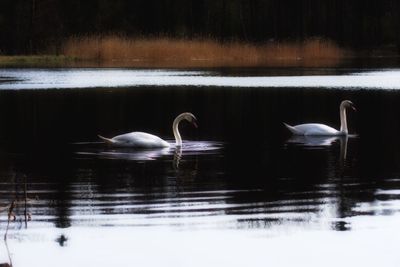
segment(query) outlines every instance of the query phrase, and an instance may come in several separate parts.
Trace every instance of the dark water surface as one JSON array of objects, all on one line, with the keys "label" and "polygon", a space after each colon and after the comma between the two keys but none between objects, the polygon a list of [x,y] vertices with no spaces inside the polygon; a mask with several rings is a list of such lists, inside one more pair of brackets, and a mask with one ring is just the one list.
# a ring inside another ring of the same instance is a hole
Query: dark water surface
[{"label": "dark water surface", "polygon": [[[15,220],[10,222],[7,242],[0,243],[0,262],[9,262],[9,255],[14,266],[294,266],[399,266],[398,246],[400,239],[400,71],[395,69],[366,70],[358,69],[308,69],[189,71],[106,70],[98,69],[50,70],[4,69],[0,71],[0,198],[2,210],[0,224],[3,234],[7,226],[7,208],[16,199]],[[143,150],[110,148],[99,142],[97,135],[111,136],[135,130],[150,132],[173,142],[171,124],[175,116],[184,111],[194,112],[199,122],[199,129],[183,122],[180,129],[185,142],[182,149]],[[347,138],[292,138],[281,123],[320,122],[339,127],[339,102],[344,99],[351,99],[359,110],[348,114],[350,132],[355,134]],[[27,195],[27,224],[25,224],[25,190]]]}]

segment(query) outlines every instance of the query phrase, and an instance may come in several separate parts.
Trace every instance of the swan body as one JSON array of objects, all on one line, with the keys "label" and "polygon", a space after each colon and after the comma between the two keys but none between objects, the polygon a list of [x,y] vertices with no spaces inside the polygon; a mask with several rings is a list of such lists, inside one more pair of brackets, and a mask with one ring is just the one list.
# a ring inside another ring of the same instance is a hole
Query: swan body
[{"label": "swan body", "polygon": [[351,108],[355,110],[354,104],[348,100],[343,100],[340,105],[340,114],[341,126],[339,131],[329,126],[323,124],[315,123],[310,123],[302,124],[294,126],[291,126],[285,123],[284,124],[294,135],[315,136],[339,136],[348,135],[348,131],[346,115],[346,109]]},{"label": "swan body", "polygon": [[330,136],[345,135],[345,133],[337,130],[329,126],[322,124],[316,123],[312,123],[302,124],[294,126],[291,126],[285,123],[284,124],[294,135],[315,136]]},{"label": "swan body", "polygon": [[[162,148],[171,147],[170,143],[169,143],[157,136],[148,133],[142,132],[132,132],[112,137],[114,138],[108,138],[98,135],[100,138],[108,144],[115,146],[122,147],[150,148]],[[182,120],[186,120],[191,123],[197,128],[197,121],[194,115],[190,113],[186,112],[177,116],[174,121],[172,126],[173,132],[175,139],[176,146],[180,147],[182,144],[182,140],[179,131],[179,125]]]},{"label": "swan body", "polygon": [[126,147],[135,147],[152,148],[169,147],[170,145],[169,143],[157,136],[148,133],[140,132],[132,132],[116,136],[110,139],[103,137],[99,135],[99,137],[107,143],[112,145]]}]

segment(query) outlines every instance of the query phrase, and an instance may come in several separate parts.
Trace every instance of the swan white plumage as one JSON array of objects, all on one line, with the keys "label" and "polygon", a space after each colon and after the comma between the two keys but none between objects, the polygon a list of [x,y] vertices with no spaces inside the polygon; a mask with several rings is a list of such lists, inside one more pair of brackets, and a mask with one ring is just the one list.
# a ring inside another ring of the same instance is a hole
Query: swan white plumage
[{"label": "swan white plumage", "polygon": [[[100,135],[98,135],[102,140],[111,145],[123,147],[153,148],[157,148],[170,147],[170,143],[169,143],[157,136],[148,133],[142,132],[132,132],[112,137],[114,138],[106,138]],[[182,146],[182,140],[178,128],[181,121],[185,120],[193,124],[197,129],[197,119],[192,113],[186,112],[177,116],[173,122],[172,128],[175,139],[176,146]]]},{"label": "swan white plumage", "polygon": [[340,105],[340,119],[341,125],[339,131],[329,126],[323,124],[315,123],[299,124],[301,125],[291,126],[285,123],[284,124],[294,135],[298,135],[321,136],[329,136],[348,135],[348,131],[346,113],[346,109],[349,108],[356,110],[353,103],[348,100],[343,100]]}]

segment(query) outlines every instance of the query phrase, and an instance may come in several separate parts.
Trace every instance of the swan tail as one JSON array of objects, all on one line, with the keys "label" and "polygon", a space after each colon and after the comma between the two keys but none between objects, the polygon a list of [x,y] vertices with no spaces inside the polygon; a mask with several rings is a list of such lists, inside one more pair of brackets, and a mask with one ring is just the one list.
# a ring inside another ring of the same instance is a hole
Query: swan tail
[{"label": "swan tail", "polygon": [[298,134],[298,131],[292,126],[283,122],[284,126],[292,133],[294,134]]},{"label": "swan tail", "polygon": [[97,136],[104,141],[105,141],[105,143],[109,144],[113,144],[116,142],[114,140],[104,137],[100,135]]}]

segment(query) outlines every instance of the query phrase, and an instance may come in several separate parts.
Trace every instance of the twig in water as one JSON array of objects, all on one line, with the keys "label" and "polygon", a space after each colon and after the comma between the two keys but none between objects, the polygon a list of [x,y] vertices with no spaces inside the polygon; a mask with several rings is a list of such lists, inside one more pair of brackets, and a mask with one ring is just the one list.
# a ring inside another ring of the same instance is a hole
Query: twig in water
[{"label": "twig in water", "polygon": [[27,213],[27,180],[25,175],[24,177],[24,208],[25,224],[25,228],[27,228],[27,222],[28,218]]},{"label": "twig in water", "polygon": [[8,214],[8,218],[6,230],[4,237],[4,240],[7,240],[7,236],[9,227],[10,219],[13,216],[15,219],[15,214],[14,216],[13,211],[15,207],[15,202],[17,201],[13,200],[9,208]]}]

